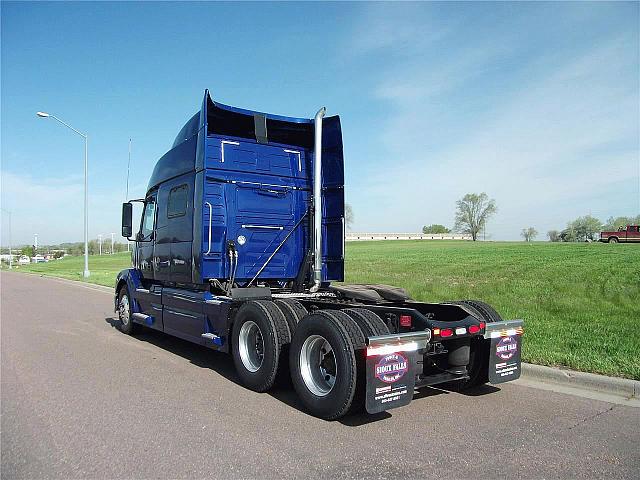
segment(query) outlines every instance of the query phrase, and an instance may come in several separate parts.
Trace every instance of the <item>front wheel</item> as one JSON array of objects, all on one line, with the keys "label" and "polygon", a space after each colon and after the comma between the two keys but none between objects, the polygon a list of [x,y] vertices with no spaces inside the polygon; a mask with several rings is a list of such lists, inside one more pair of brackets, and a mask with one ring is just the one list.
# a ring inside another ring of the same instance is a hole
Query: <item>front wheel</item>
[{"label": "front wheel", "polygon": [[619,242],[617,241],[619,241],[617,237],[611,237],[608,239],[608,243],[612,243],[614,244]]},{"label": "front wheel", "polygon": [[132,320],[131,311],[131,301],[129,295],[128,288],[124,286],[119,290],[118,301],[118,311],[119,323],[117,327],[120,331],[131,336],[135,331],[136,327]]}]

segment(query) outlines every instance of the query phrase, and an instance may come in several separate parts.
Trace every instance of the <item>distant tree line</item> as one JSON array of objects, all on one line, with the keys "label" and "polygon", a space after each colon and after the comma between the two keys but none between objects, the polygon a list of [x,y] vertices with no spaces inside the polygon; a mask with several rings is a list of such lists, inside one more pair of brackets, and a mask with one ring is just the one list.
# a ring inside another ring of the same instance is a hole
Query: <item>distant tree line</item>
[{"label": "distant tree line", "polygon": [[597,218],[589,215],[578,218],[572,221],[568,222],[566,228],[562,230],[551,230],[546,233],[550,242],[580,242],[597,240],[601,231],[614,231],[621,227],[632,224],[636,225],[640,224],[640,215],[633,217],[627,217],[623,216],[617,217],[609,217],[604,224]]},{"label": "distant tree line", "polygon": [[[65,254],[74,255],[84,255],[84,242],[73,242],[71,243],[65,243],[54,245],[39,245],[37,249],[32,245],[27,245],[20,248],[20,254],[25,256],[32,257],[38,254],[50,254],[55,258],[61,257]],[[93,239],[88,242],[88,250],[90,255],[96,255],[100,253],[99,239]],[[111,238],[103,238],[102,243],[102,254],[111,254]],[[113,253],[119,253],[127,250],[127,243],[114,242],[113,249]]]}]

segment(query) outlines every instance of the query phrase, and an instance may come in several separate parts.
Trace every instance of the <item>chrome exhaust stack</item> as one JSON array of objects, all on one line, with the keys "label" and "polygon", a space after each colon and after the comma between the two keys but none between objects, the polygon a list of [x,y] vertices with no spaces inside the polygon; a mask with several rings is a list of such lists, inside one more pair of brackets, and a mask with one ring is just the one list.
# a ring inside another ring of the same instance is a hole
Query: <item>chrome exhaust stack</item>
[{"label": "chrome exhaust stack", "polygon": [[313,285],[310,289],[311,292],[315,292],[319,289],[322,279],[322,201],[321,183],[322,163],[322,128],[323,118],[326,112],[326,108],[322,107],[315,115],[314,167],[313,189],[314,211],[314,252]]}]

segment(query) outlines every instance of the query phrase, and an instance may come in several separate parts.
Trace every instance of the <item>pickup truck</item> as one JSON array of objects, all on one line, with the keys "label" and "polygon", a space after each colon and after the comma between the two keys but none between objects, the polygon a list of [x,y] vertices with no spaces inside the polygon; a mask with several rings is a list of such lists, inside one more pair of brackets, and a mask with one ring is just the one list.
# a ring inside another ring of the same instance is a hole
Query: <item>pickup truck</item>
[{"label": "pickup truck", "polygon": [[640,243],[640,227],[637,225],[627,225],[626,227],[620,226],[617,231],[604,231],[600,232],[600,237],[599,241],[609,243],[627,242],[630,243],[636,242]]}]

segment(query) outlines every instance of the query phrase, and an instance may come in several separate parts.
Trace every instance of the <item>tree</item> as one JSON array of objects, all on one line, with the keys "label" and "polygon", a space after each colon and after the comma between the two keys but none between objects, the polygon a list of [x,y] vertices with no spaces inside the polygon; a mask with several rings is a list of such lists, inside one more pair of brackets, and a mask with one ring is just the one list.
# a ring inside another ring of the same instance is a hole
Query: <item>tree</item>
[{"label": "tree", "polygon": [[636,225],[640,224],[640,215],[633,217],[627,217],[623,216],[619,217],[609,217],[606,222],[603,226],[603,230],[608,231],[616,231],[619,227],[623,226],[624,227],[628,225]]},{"label": "tree", "polygon": [[560,242],[561,240],[560,232],[556,230],[551,230],[547,232],[547,236],[548,236],[550,242]]},{"label": "tree", "polygon": [[351,230],[354,220],[354,216],[352,208],[350,204],[345,204],[345,225],[347,230]]},{"label": "tree", "polygon": [[34,246],[26,246],[21,249],[21,255],[24,255],[29,257],[33,257],[35,255],[34,251],[35,252]]},{"label": "tree", "polygon": [[439,224],[434,224],[427,226],[423,226],[422,231],[425,234],[444,234],[449,233],[452,231],[451,230],[444,226]]},{"label": "tree", "polygon": [[521,230],[521,236],[523,237],[526,242],[531,242],[538,234],[537,230],[533,227],[528,227]]},{"label": "tree", "polygon": [[466,195],[460,200],[456,201],[455,230],[472,235],[473,241],[476,241],[479,233],[485,225],[487,221],[497,210],[495,200],[489,198],[485,192],[479,194],[471,193]]},{"label": "tree", "polygon": [[560,236],[563,241],[568,242],[595,240],[602,228],[600,220],[590,215],[580,217],[568,223],[566,228],[561,232]]}]

